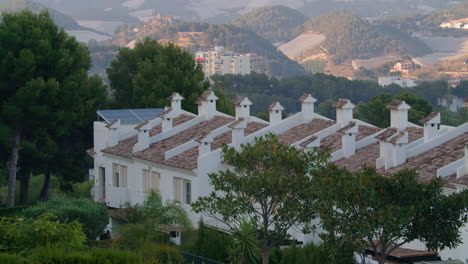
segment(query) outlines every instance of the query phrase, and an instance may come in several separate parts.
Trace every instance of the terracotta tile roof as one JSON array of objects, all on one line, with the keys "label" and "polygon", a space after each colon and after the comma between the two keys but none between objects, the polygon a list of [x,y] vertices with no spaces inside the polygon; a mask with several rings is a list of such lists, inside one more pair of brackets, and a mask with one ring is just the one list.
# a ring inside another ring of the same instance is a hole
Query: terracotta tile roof
[{"label": "terracotta tile roof", "polygon": [[269,105],[268,105],[266,109],[269,110],[271,110],[279,103],[275,101],[273,102]]},{"label": "terracotta tile roof", "polygon": [[438,116],[439,113],[437,112],[432,112],[431,114],[424,118],[418,121],[422,124],[424,124],[429,121]]},{"label": "terracotta tile roof", "polygon": [[385,173],[390,174],[395,173],[403,169],[408,168],[416,169],[419,174],[420,181],[427,181],[436,176],[437,170],[455,161],[464,157],[464,145],[468,140],[468,131],[462,135],[452,139],[434,148],[414,157],[409,158],[406,163],[403,164],[385,171]]},{"label": "terracotta tile roof", "polygon": [[171,94],[172,95],[167,98],[171,100],[174,99],[172,98],[179,96],[183,99],[185,98],[176,92],[174,92]]},{"label": "terracotta tile roof", "polygon": [[308,97],[312,95],[309,94],[305,94],[299,98],[298,101],[298,102],[302,102],[300,103],[304,102],[304,100]]},{"label": "terracotta tile roof", "polygon": [[359,149],[358,149],[354,155],[348,158],[344,158],[339,160],[334,163],[338,165],[344,167],[353,172],[356,172],[361,170],[362,165],[366,165],[371,167],[375,167],[376,160],[379,156],[379,150],[380,150],[378,142],[372,144]]},{"label": "terracotta tile roof", "polygon": [[[197,167],[198,155],[198,145],[165,161],[163,164],[170,165],[172,166],[189,170],[193,170]],[[214,138],[212,145],[212,150],[218,149],[224,144],[230,144],[232,141],[232,132],[228,131]],[[247,128],[245,130],[245,136],[249,135],[267,126],[267,124],[252,122],[247,124]]]},{"label": "terracotta tile roof", "polygon": [[[107,149],[102,150],[103,152],[126,157],[131,157],[132,155],[132,151],[133,147],[137,142],[137,136],[132,136],[132,137],[122,140],[121,140],[119,144],[115,146],[106,148]],[[181,115],[173,119],[173,125],[174,127],[192,119],[194,118],[191,116],[185,115]],[[162,129],[161,124],[159,124],[151,129],[150,132],[150,136],[154,136],[160,133],[161,133]]]},{"label": "terracotta tile roof", "polygon": [[[329,149],[332,153],[342,148],[342,142],[341,137],[342,137],[341,133],[337,132],[321,139],[320,146],[323,147],[328,147]],[[356,136],[356,141],[362,140],[362,139],[372,135],[376,133],[381,130],[381,128],[359,125],[358,128],[358,132]]]},{"label": "terracotta tile roof", "polygon": [[326,128],[335,124],[335,121],[319,119],[316,118],[309,122],[292,128],[278,135],[277,136],[280,143],[285,144],[292,144],[306,137]]},{"label": "terracotta tile roof", "polygon": [[228,125],[229,128],[233,128],[239,124],[243,122],[244,122],[244,118],[239,118],[239,119],[232,123]]},{"label": "terracotta tile roof", "polygon": [[242,96],[237,96],[236,99],[231,103],[234,105],[240,105],[240,103],[246,98]]},{"label": "terracotta tile roof", "polygon": [[356,123],[352,121],[350,122],[349,123],[349,124],[338,130],[337,133],[347,133],[345,132],[351,128],[353,128],[356,124]]},{"label": "terracotta tile roof", "polygon": [[212,91],[206,91],[196,100],[195,104],[200,104],[204,101],[208,99],[207,98],[211,95]]},{"label": "terracotta tile roof", "polygon": [[360,125],[358,127],[358,132],[356,136],[356,141],[359,141],[382,130],[381,128],[368,126]]},{"label": "terracotta tile roof", "polygon": [[233,121],[233,119],[226,117],[216,116],[210,120],[204,121],[188,129],[182,131],[168,138],[152,144],[145,150],[133,153],[132,157],[138,158],[152,162],[169,165],[177,167],[185,166],[181,162],[175,163],[171,161],[172,159],[166,161],[164,156],[165,152],[176,147],[188,142],[192,140],[198,136],[204,133],[212,131]]},{"label": "terracotta tile roof", "polygon": [[394,110],[398,109],[398,108],[403,102],[403,101],[396,99],[394,99],[390,104],[385,107],[390,110]]},{"label": "terracotta tile roof", "polygon": [[333,107],[339,109],[340,109],[349,102],[348,101],[347,99],[339,99],[337,103],[333,104]]},{"label": "terracotta tile roof", "polygon": [[[355,172],[360,170],[363,164],[368,166],[375,167],[376,161],[380,154],[379,142],[377,142],[359,149],[356,152],[356,154],[348,158],[344,158],[335,162],[337,165],[345,167],[351,171]],[[423,129],[419,128],[415,128],[411,127],[406,129],[409,135],[409,143],[423,137]],[[359,139],[359,132],[357,137]]]},{"label": "terracotta tile roof", "polygon": [[396,134],[399,131],[395,128],[387,128],[385,131],[380,134],[381,135],[376,136],[376,139],[383,140],[385,140]]},{"label": "terracotta tile roof", "polygon": [[172,108],[171,107],[167,107],[164,111],[164,112],[159,115],[159,117],[163,118],[172,111]]},{"label": "terracotta tile roof", "polygon": [[305,141],[300,144],[301,147],[305,147],[309,144],[311,143],[317,139],[317,136],[312,136],[312,137]]},{"label": "terracotta tile roof", "polygon": [[443,179],[444,181],[444,185],[450,188],[456,188],[455,185],[456,184],[467,185],[468,187],[468,174],[463,176],[459,178],[457,178],[455,174],[453,175],[448,177],[444,177]]},{"label": "terracotta tile roof", "polygon": [[405,132],[401,131],[397,133],[399,134],[389,140],[388,142],[391,143],[396,143],[397,141],[405,136]]},{"label": "terracotta tile roof", "polygon": [[139,130],[144,126],[148,124],[149,122],[149,120],[147,120],[143,122],[136,126],[134,129]]}]

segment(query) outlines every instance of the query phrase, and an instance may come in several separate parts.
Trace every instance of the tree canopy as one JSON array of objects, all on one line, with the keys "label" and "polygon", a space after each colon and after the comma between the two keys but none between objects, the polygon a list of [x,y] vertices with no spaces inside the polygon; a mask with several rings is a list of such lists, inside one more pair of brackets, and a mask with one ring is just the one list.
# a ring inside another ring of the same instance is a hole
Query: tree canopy
[{"label": "tree canopy", "polygon": [[417,173],[413,170],[405,170],[394,175],[382,175],[372,168],[364,168],[361,172],[353,173],[340,169],[330,173],[317,175],[314,179],[314,184],[318,198],[315,208],[326,232],[323,236],[327,241],[332,241],[341,245],[352,245],[357,252],[364,252],[367,248],[374,251],[379,263],[384,263],[385,259],[392,251],[406,243],[417,239],[426,244],[429,249],[453,248],[461,242],[459,229],[467,221],[468,197],[468,190],[458,194],[445,195],[442,191],[442,180],[437,178],[427,182],[418,181]]},{"label": "tree canopy", "polygon": [[183,102],[183,108],[195,111],[195,102],[197,98],[210,85],[204,79],[204,75],[201,66],[196,64],[191,54],[176,46],[172,43],[165,45],[159,44],[157,41],[146,38],[145,40],[137,44],[134,49],[124,48],[120,49],[116,59],[111,63],[111,67],[107,70],[110,86],[114,93],[116,106],[123,108],[141,108],[162,107],[167,105],[169,96],[174,92],[181,94],[185,99]]},{"label": "tree canopy", "polygon": [[368,103],[359,105],[356,114],[359,119],[370,123],[380,127],[386,127],[390,126],[390,111],[385,107],[394,99],[402,100],[409,104],[411,108],[408,112],[408,120],[413,123],[419,124],[419,121],[428,115],[433,111],[433,108],[429,102],[425,99],[417,97],[413,92],[408,91],[394,96],[387,94],[383,94],[372,97]]},{"label": "tree canopy", "polygon": [[254,142],[241,145],[240,149],[225,145],[222,148],[222,156],[228,168],[218,172],[209,174],[210,182],[213,190],[209,196],[199,198],[192,206],[195,212],[202,212],[223,222],[235,230],[245,220],[253,222],[259,232],[259,237],[261,244],[263,263],[267,263],[271,248],[289,237],[288,231],[292,226],[297,226],[307,233],[311,231],[310,224],[315,214],[312,208],[315,198],[312,192],[313,186],[311,176],[318,174],[328,165],[328,154],[314,151],[304,153],[295,147],[281,144],[272,133],[255,139]]},{"label": "tree canopy", "polygon": [[[93,120],[96,108],[106,103],[106,92],[99,77],[89,77],[90,59],[87,49],[55,24],[46,10],[34,15],[30,10],[16,13],[4,13],[0,22],[0,77],[1,110],[0,119],[2,135],[9,139],[0,141],[8,150],[9,182],[8,205],[13,207],[14,191],[18,160],[21,167],[20,173],[24,175],[24,183],[28,182],[32,166],[27,165],[34,163],[34,167],[50,176],[51,172],[61,171],[68,175],[84,171],[83,161],[86,154],[83,142],[90,139],[91,133],[83,133],[91,130],[89,122]],[[75,153],[68,157],[63,153]]]}]

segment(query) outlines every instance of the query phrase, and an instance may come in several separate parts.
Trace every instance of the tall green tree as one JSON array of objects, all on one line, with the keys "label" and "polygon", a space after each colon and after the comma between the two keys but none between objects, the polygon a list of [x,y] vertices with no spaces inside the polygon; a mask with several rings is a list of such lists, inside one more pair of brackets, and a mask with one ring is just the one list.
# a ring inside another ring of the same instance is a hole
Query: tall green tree
[{"label": "tall green tree", "polygon": [[137,43],[134,49],[124,48],[120,49],[116,59],[111,63],[111,67],[107,70],[110,86],[114,93],[116,106],[123,108],[139,108],[162,107],[168,104],[167,98],[174,92],[177,92],[186,98],[183,102],[183,108],[193,112],[197,110],[194,103],[200,94],[209,87],[209,83],[205,80],[201,65],[196,64],[192,55],[188,52],[178,47],[172,43],[165,45],[159,44],[157,41],[146,38],[143,42]]},{"label": "tall green tree", "polygon": [[449,195],[444,195],[442,191],[442,180],[438,178],[425,183],[418,180],[417,173],[412,170],[406,170],[391,176],[382,175],[372,168],[363,168],[362,172],[352,173],[342,169],[335,169],[323,174],[317,175],[313,180],[318,199],[314,207],[318,214],[322,225],[327,232],[323,236],[324,240],[341,245],[352,245],[357,252],[363,252],[368,248],[373,250],[378,261],[383,264],[389,254],[404,244],[415,240],[419,240],[426,244],[429,249],[435,250],[447,247],[452,248],[460,243],[460,228],[466,223],[468,210],[468,191]]},{"label": "tall green tree", "polygon": [[199,198],[192,206],[195,212],[201,212],[224,223],[234,230],[245,220],[252,221],[259,231],[259,236],[262,259],[263,263],[268,263],[271,249],[289,237],[288,230],[294,226],[300,226],[306,233],[312,230],[309,225],[315,214],[312,209],[315,199],[311,177],[321,173],[328,165],[328,154],[314,151],[305,153],[292,146],[280,144],[277,138],[272,134],[256,138],[253,142],[242,145],[240,149],[225,145],[221,148],[224,161],[228,167],[225,170],[209,174],[210,182],[213,190],[209,196]]},{"label": "tall green tree", "polygon": [[[74,130],[79,128],[78,124],[86,122],[82,115],[101,103],[101,98],[94,93],[106,95],[100,79],[95,78],[90,80],[87,73],[91,64],[89,55],[86,47],[78,43],[75,38],[67,35],[64,30],[57,27],[46,10],[36,15],[29,10],[16,13],[3,13],[0,25],[0,90],[1,112],[0,119],[2,126],[7,128],[7,134],[10,139],[7,145],[9,151],[8,164],[9,172],[7,205],[11,208],[14,204],[14,194],[18,162],[22,163],[20,150],[24,145],[24,150],[32,150],[43,152],[38,157],[37,167],[48,166],[56,168],[67,165],[52,160],[60,156],[60,151],[67,143],[58,143],[58,139],[69,135],[70,129]],[[73,149],[84,154],[84,149],[81,145],[81,150]],[[76,140],[69,138],[68,143]]]},{"label": "tall green tree", "polygon": [[357,117],[362,120],[370,123],[379,127],[386,127],[390,126],[390,111],[385,107],[394,99],[402,100],[409,104],[412,108],[408,111],[408,121],[418,124],[420,120],[430,114],[433,110],[433,108],[429,102],[425,99],[417,97],[412,91],[407,91],[394,96],[387,94],[382,94],[372,97],[368,103],[358,105],[357,113]]}]

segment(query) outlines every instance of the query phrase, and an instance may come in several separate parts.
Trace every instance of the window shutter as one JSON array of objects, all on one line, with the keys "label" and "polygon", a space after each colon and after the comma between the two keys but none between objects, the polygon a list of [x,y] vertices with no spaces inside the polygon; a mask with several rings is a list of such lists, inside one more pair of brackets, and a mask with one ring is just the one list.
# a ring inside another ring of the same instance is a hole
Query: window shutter
[{"label": "window shutter", "polygon": [[143,189],[144,193],[149,193],[150,187],[151,189],[150,182],[150,171],[148,170],[143,170]]},{"label": "window shutter", "polygon": [[151,188],[155,191],[159,191],[160,187],[160,174],[157,172],[151,172]]},{"label": "window shutter", "polygon": [[127,188],[127,167],[125,166],[121,166],[122,183],[121,186],[123,188]]}]

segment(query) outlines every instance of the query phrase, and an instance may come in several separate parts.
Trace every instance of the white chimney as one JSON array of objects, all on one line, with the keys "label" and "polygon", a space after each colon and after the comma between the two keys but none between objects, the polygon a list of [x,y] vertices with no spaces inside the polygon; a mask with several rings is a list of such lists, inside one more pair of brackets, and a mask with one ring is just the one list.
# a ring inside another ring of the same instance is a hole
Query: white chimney
[{"label": "white chimney", "polygon": [[207,120],[212,118],[216,113],[216,102],[219,98],[215,95],[213,91],[205,91],[198,99],[195,104],[198,104],[198,115],[200,116],[204,116]]},{"label": "white chimney", "polygon": [[388,139],[389,139],[393,136],[395,136],[398,132],[399,131],[395,128],[389,128],[375,137],[379,140],[379,157],[376,161],[376,168],[381,168],[385,167],[388,161],[393,159],[392,158],[392,147],[390,143],[388,143]]},{"label": "white chimney", "polygon": [[247,127],[247,123],[244,118],[240,118],[236,121],[235,121],[228,126],[228,127],[232,129],[232,146],[238,149],[243,141],[245,135],[244,134],[245,128]]},{"label": "white chimney", "polygon": [[431,140],[439,134],[440,124],[441,120],[440,113],[436,112],[432,112],[429,116],[419,121],[424,125],[424,142],[427,142]]},{"label": "white chimney", "polygon": [[269,119],[270,125],[273,125],[279,123],[282,119],[282,112],[284,111],[284,107],[278,102],[272,102],[267,108],[267,109],[269,112]]},{"label": "white chimney", "polygon": [[356,152],[356,135],[358,132],[358,127],[355,122],[350,122],[345,126],[336,132],[338,132],[342,134],[342,147],[343,153],[345,158],[349,157],[355,154]]},{"label": "white chimney", "polygon": [[404,101],[394,99],[387,107],[391,112],[391,127],[395,128],[401,131],[406,129],[408,125],[408,110],[412,108]]},{"label": "white chimney", "polygon": [[118,144],[119,144],[119,130],[121,126],[121,123],[119,119],[118,120],[114,120],[114,121],[106,125],[107,128],[109,128],[109,146],[114,146]]},{"label": "white chimney", "polygon": [[353,119],[353,110],[355,106],[350,100],[346,99],[339,99],[337,103],[332,106],[337,109],[336,110],[336,120],[337,122],[342,128],[348,125]]},{"label": "white chimney", "polygon": [[147,120],[135,127],[136,130],[138,130],[138,140],[137,144],[134,147],[134,152],[139,151],[146,150],[149,146],[149,132],[151,128],[151,121]]},{"label": "white chimney", "polygon": [[175,110],[170,107],[166,107],[164,112],[159,116],[162,120],[162,133],[163,133],[173,128],[173,122],[174,116],[175,118],[177,114]]},{"label": "white chimney", "polygon": [[389,141],[392,145],[392,161],[387,163],[385,169],[389,169],[389,168],[398,166],[406,162],[406,145],[408,144],[409,140],[408,132],[406,131],[400,131],[396,136],[392,137]]},{"label": "white chimney", "polygon": [[244,118],[247,119],[250,115],[250,105],[252,105],[252,103],[247,97],[239,96],[233,101],[233,105],[235,106],[235,114],[236,120],[240,118]]},{"label": "white chimney", "polygon": [[314,103],[318,100],[311,96],[311,94],[305,94],[297,100],[302,104],[302,114],[304,122],[306,122],[311,121],[314,117]]},{"label": "white chimney", "polygon": [[212,138],[211,134],[207,134],[209,135],[203,135],[197,140],[199,143],[199,156],[202,156],[210,152],[211,152],[211,147],[213,140],[213,136]]},{"label": "white chimney", "polygon": [[168,98],[171,100],[171,108],[176,111],[178,111],[182,109],[181,107],[181,103],[184,98],[179,93],[175,92]]}]

